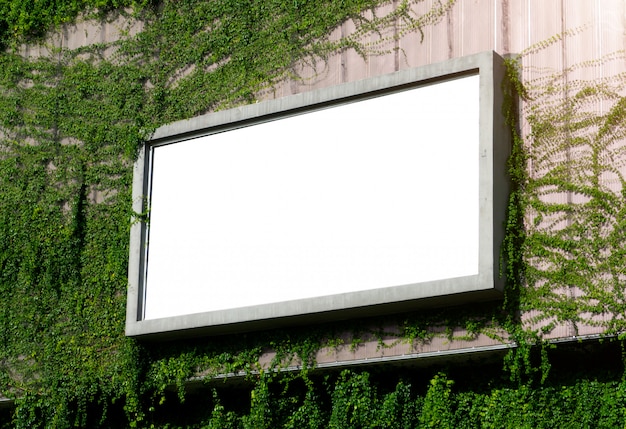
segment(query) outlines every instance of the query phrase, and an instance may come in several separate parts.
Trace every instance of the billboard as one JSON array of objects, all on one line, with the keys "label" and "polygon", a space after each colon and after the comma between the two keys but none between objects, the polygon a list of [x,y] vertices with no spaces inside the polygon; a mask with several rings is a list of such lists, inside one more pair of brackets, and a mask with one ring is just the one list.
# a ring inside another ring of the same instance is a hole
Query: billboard
[{"label": "billboard", "polygon": [[136,161],[133,193],[135,213],[147,213],[147,219],[132,222],[126,335],[152,337],[226,333],[408,310],[426,305],[451,305],[469,300],[497,298],[502,288],[498,264],[507,194],[505,168],[508,146],[501,110],[502,59],[490,52],[202,116],[160,127]]}]

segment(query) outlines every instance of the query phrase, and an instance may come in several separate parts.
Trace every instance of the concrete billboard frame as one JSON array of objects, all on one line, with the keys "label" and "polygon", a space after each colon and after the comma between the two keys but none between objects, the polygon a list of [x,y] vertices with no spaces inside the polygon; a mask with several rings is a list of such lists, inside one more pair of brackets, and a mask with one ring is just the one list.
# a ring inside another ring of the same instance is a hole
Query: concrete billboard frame
[{"label": "concrete billboard frame", "polygon": [[502,113],[503,98],[501,84],[505,75],[503,59],[493,52],[486,52],[386,75],[209,114],[159,127],[142,150],[134,166],[133,195],[133,212],[147,214],[150,201],[152,169],[151,161],[154,148],[273,121],[339,105],[360,101],[473,75],[479,76],[478,175],[478,274],[444,279],[307,298],[150,319],[145,318],[146,282],[148,263],[148,223],[138,215],[131,223],[126,329],[127,336],[149,339],[163,339],[202,335],[216,335],[273,328],[296,324],[316,323],[399,312],[432,306],[447,306],[501,298],[504,282],[499,273],[500,248],[504,235],[504,223],[509,189],[506,164],[510,151],[509,133]]}]

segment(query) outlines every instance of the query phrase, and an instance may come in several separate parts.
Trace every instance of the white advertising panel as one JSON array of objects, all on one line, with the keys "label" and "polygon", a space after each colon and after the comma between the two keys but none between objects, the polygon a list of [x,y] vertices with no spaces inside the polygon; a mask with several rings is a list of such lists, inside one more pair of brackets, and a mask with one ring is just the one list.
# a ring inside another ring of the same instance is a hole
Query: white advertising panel
[{"label": "white advertising panel", "polygon": [[493,277],[494,257],[493,229],[493,132],[493,119],[485,120],[485,101],[494,85],[486,70],[470,61],[471,68],[440,76],[394,85],[382,80],[360,84],[346,85],[336,100],[328,90],[307,103],[315,94],[253,105],[167,126],[148,143],[136,167],[135,196],[149,221],[132,225],[128,335],[147,335],[180,331],[216,333],[279,325],[281,321],[315,316],[324,321],[361,308],[365,316],[378,306],[401,306],[424,299],[499,289]]}]

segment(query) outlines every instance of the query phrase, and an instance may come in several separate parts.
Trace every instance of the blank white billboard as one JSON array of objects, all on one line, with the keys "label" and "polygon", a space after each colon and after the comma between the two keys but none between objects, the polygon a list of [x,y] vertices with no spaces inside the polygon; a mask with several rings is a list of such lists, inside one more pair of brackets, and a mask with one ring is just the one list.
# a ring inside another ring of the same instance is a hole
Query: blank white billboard
[{"label": "blank white billboard", "polygon": [[152,184],[145,310],[145,319],[152,319],[328,295],[478,274],[478,170],[479,76],[474,75],[357,102],[154,148],[152,155]]},{"label": "blank white billboard", "polygon": [[148,222],[132,226],[128,335],[147,335],[188,330],[215,333],[266,327],[261,321],[284,320],[318,314],[320,320],[341,316],[342,311],[363,308],[366,315],[375,306],[417,301],[421,299],[499,289],[493,277],[494,252],[493,228],[492,199],[493,178],[492,133],[485,121],[485,99],[494,85],[490,75],[470,61],[472,67],[434,78],[378,88],[386,80],[373,81],[342,87],[337,100],[327,91],[316,97],[323,102],[306,102],[316,93],[244,107],[165,127],[147,146],[136,168],[135,201],[148,215]]}]

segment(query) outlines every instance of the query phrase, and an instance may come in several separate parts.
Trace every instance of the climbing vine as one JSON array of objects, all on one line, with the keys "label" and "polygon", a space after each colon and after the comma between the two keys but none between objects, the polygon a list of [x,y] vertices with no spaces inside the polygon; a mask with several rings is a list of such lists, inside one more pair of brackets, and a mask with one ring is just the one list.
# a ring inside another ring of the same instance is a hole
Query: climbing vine
[{"label": "climbing vine", "polygon": [[71,22],[81,14],[105,19],[107,12],[127,7],[140,8],[150,5],[150,1],[120,0],[51,0],[41,1],[19,0],[12,0],[0,3],[0,47],[13,46],[21,42],[39,40],[45,36],[46,32],[61,24]]},{"label": "climbing vine", "polygon": [[[323,65],[331,54],[351,49],[365,57],[386,52],[396,37],[423,30],[441,20],[456,2],[441,0],[417,11],[422,2],[370,0],[318,1],[167,0],[162,2],[98,1],[63,1],[33,2],[17,0],[0,4],[0,42],[7,48],[0,56],[0,395],[16,400],[13,409],[0,409],[0,427],[197,427],[222,428],[533,427],[556,427],[591,421],[609,427],[624,423],[624,382],[618,377],[578,378],[563,386],[550,384],[548,357],[551,351],[541,337],[561,323],[601,325],[609,333],[623,332],[625,214],[624,157],[624,75],[584,80],[567,78],[575,72],[623,59],[619,53],[551,72],[529,74],[524,62],[539,50],[550,49],[559,39],[533,47],[508,63],[506,116],[514,141],[509,166],[512,186],[502,271],[507,278],[506,301],[452,309],[439,309],[305,329],[293,328],[228,338],[199,339],[161,344],[139,343],[124,337],[132,163],[139,147],[155,128],[165,123],[258,100],[286,79],[299,79],[297,64]],[[505,359],[513,379],[495,376],[468,389],[444,369],[405,372],[407,377],[389,377],[370,370],[312,371],[318,349],[345,346],[356,348],[364,338],[382,339],[391,335],[414,345],[437,337],[470,340],[484,334],[520,345]],[[93,17],[113,23],[121,12],[129,22],[142,22],[140,31],[122,27],[119,40],[72,49],[58,48],[44,35],[51,26]],[[49,53],[27,58],[19,54],[21,42],[39,42]],[[327,37],[334,29],[350,20],[356,29],[334,40]],[[269,347],[276,353],[269,366],[258,363]],[[187,419],[171,409],[185,406],[196,411]],[[226,374],[236,375],[237,387],[218,381]],[[302,367],[297,371],[282,371],[294,361]],[[392,11],[382,14],[378,6],[395,4]],[[190,390],[197,384],[202,401]],[[520,110],[529,123],[518,123]],[[398,329],[389,331],[390,318]],[[577,37],[576,31],[558,37]]]},{"label": "climbing vine", "polygon": [[[527,161],[516,168],[528,168],[522,202],[526,215],[526,228],[524,240],[525,279],[529,287],[523,288],[522,310],[533,311],[526,323],[548,334],[554,327],[568,324],[576,336],[579,326],[602,326],[605,334],[616,334],[624,330],[626,271],[625,217],[626,211],[625,153],[626,78],[623,73],[595,75],[597,70],[610,70],[613,64],[624,62],[624,52],[614,52],[599,58],[569,65],[562,70],[519,71],[528,76],[524,86],[525,103],[522,111],[529,133],[525,146]],[[529,48],[520,59],[551,49],[561,38],[555,38],[541,45]],[[584,29],[576,29],[562,36],[575,40],[584,33]]]}]

